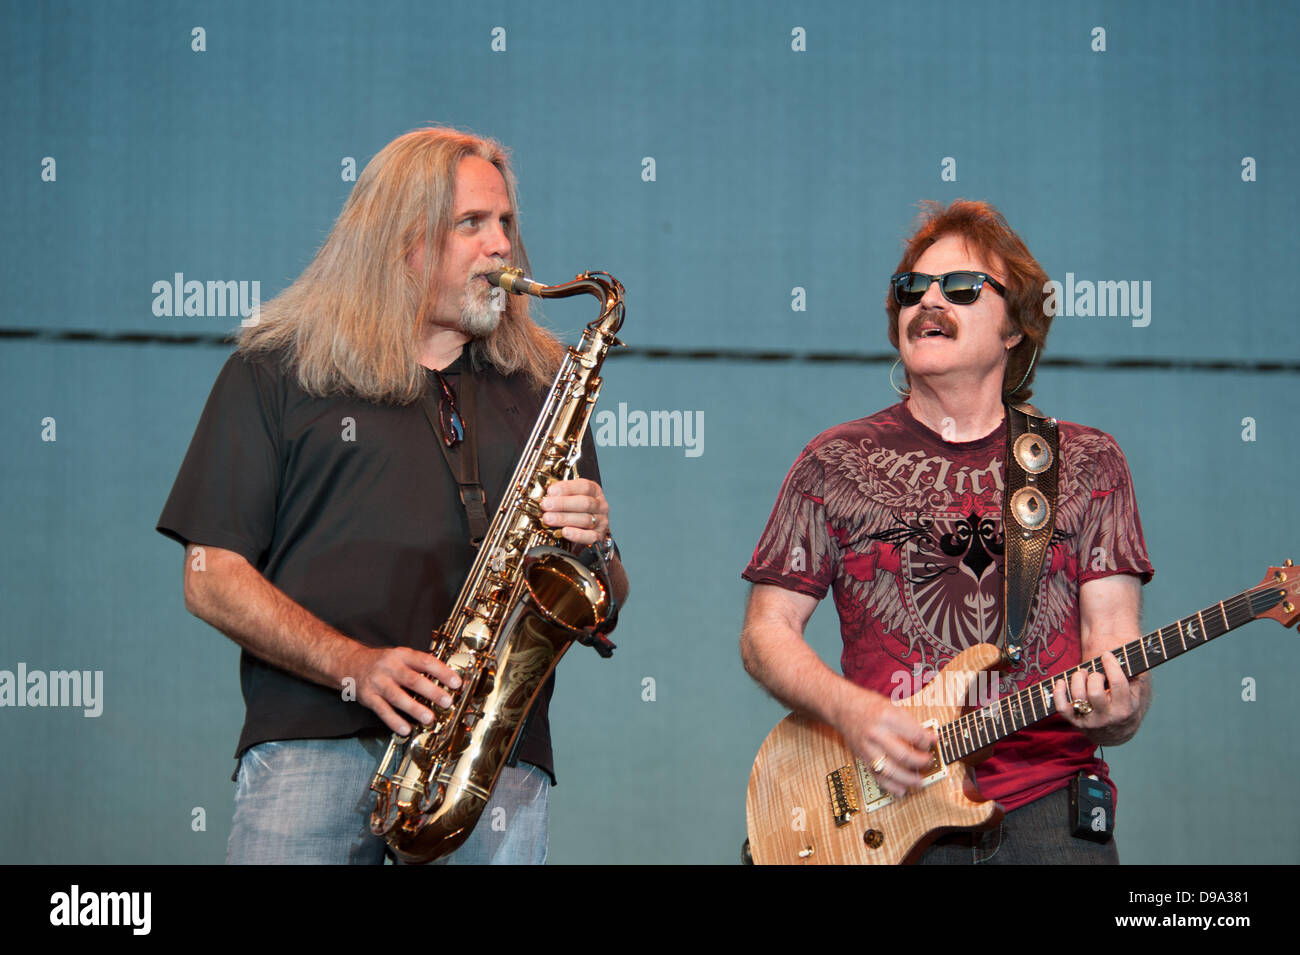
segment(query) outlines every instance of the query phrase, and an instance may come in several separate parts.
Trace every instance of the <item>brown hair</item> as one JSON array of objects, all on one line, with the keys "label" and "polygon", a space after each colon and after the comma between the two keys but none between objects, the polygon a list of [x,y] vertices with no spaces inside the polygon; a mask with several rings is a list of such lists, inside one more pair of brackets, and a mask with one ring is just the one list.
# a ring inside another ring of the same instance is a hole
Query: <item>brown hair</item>
[{"label": "brown hair", "polygon": [[[957,200],[947,206],[935,201],[922,202],[916,230],[908,241],[895,273],[910,271],[925,251],[942,237],[952,234],[961,237],[972,249],[1002,268],[1007,315],[1011,325],[1025,337],[1010,351],[1004,375],[1003,392],[1005,399],[1014,403],[1027,400],[1032,394],[1031,386],[1037,371],[1036,349],[1040,358],[1053,317],[1053,309],[1049,302],[1048,276],[998,210],[985,202]],[[896,349],[899,345],[899,307],[890,288],[886,295],[889,339]]]},{"label": "brown hair", "polygon": [[[348,392],[368,400],[404,404],[418,400],[427,377],[419,361],[419,334],[434,303],[429,278],[435,267],[435,255],[425,255],[423,276],[410,267],[407,256],[422,240],[426,250],[440,249],[452,226],[455,174],[461,159],[475,155],[495,164],[505,182],[512,209],[518,211],[516,183],[505,148],[495,141],[447,128],[433,127],[412,131],[387,144],[365,167],[324,244],[302,274],[277,297],[262,306],[256,321],[240,332],[238,350],[248,356],[281,352],[303,390],[317,396]],[[530,317],[527,297],[511,295],[495,332],[470,344],[470,356],[476,365],[491,365],[504,374],[522,372],[540,389],[547,387],[563,356],[563,347]],[[512,248],[512,265],[529,270],[515,215],[506,231]]]}]

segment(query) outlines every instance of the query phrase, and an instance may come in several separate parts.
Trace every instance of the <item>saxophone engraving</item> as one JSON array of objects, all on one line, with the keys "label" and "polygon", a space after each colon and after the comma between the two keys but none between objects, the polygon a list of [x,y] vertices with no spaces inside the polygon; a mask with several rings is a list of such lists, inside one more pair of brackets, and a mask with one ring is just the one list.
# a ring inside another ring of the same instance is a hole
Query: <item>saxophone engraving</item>
[{"label": "saxophone engraving", "polygon": [[461,683],[445,710],[418,696],[434,713],[433,723],[414,727],[409,738],[394,734],[370,786],[378,795],[369,825],[404,863],[427,863],[453,852],[469,836],[517,739],[533,701],[565,651],[575,639],[608,656],[614,645],[606,638],[618,617],[603,559],[596,555],[594,570],[563,547],[560,532],[542,523],[540,502],[550,484],[574,477],[582,442],[601,387],[600,369],[609,347],[624,344],[616,338],[624,317],[623,286],[607,272],[584,272],[568,283],[547,287],[524,277],[518,268],[488,274],[487,279],[508,292],[554,299],[587,293],[601,300],[602,313],[587,326],[578,345],[569,349],[465,583],[445,625],[435,633],[431,652],[460,675]]}]

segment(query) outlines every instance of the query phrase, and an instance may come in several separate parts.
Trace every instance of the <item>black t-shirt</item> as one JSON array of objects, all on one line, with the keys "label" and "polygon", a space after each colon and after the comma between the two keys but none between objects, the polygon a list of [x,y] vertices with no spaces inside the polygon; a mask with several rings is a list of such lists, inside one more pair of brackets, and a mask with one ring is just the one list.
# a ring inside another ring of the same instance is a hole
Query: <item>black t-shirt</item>
[{"label": "black t-shirt", "polygon": [[[344,634],[366,645],[429,649],[432,631],[444,624],[473,561],[468,521],[449,467],[421,403],[404,406],[377,404],[351,396],[311,397],[272,358],[250,361],[237,353],[229,358],[217,379],[156,529],[173,539],[235,551],[289,597]],[[324,738],[390,732],[375,713],[358,702],[344,701],[341,691],[304,680],[243,651],[239,671],[247,713],[235,756],[266,740]],[[495,512],[546,397],[519,375],[503,376],[492,370],[474,371],[478,422],[466,422],[478,435],[480,481],[486,493],[489,519]],[[554,683],[553,677],[538,698],[518,757],[553,772],[547,710]],[[578,470],[581,476],[600,482],[591,434],[587,433]],[[456,392],[469,365],[462,357],[442,373]],[[428,372],[429,395],[442,395],[434,375]]]}]

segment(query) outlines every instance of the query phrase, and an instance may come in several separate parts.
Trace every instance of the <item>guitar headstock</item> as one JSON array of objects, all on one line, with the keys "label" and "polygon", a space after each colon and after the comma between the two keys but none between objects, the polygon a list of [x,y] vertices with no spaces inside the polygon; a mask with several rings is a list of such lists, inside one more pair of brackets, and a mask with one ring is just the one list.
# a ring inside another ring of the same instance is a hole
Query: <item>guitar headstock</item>
[{"label": "guitar headstock", "polygon": [[1288,558],[1281,567],[1271,567],[1268,573],[1258,586],[1262,589],[1276,591],[1279,598],[1275,605],[1257,614],[1258,618],[1272,618],[1286,627],[1290,627],[1300,619],[1300,567],[1294,566],[1293,561]]}]

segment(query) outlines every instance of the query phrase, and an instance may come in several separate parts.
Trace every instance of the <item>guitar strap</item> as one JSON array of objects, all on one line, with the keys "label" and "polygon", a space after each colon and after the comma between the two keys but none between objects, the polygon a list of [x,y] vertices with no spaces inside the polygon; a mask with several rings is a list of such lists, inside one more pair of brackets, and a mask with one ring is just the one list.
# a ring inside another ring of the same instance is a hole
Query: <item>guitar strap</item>
[{"label": "guitar strap", "polygon": [[1019,664],[1030,610],[1054,528],[1058,490],[1059,445],[1057,419],[1041,417],[1031,404],[1007,405],[1007,439],[1003,512],[1004,550],[1004,626],[1002,638],[1003,663]]},{"label": "guitar strap", "polygon": [[457,448],[449,449],[443,439],[436,396],[426,394],[422,398],[423,409],[435,434],[435,439],[458,485],[460,498],[469,522],[471,547],[476,548],[481,544],[490,525],[485,507],[486,495],[480,482],[478,465],[476,388],[472,372],[467,368],[460,376],[457,397],[459,401],[465,438]]}]

